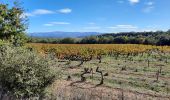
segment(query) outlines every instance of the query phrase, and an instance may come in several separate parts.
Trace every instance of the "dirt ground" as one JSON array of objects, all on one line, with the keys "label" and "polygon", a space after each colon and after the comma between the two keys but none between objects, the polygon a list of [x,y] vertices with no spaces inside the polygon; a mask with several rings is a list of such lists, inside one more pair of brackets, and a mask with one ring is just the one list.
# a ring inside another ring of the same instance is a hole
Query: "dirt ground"
[{"label": "dirt ground", "polygon": [[[147,62],[148,61],[142,60],[144,61],[140,61],[141,57],[133,58],[136,59],[132,61],[130,60],[126,60],[122,58],[118,59],[115,59],[111,57],[106,57],[104,58],[103,58],[101,63],[98,63],[98,60],[93,60],[86,62],[85,62],[80,66],[75,66],[80,64],[80,62],[79,61],[75,61],[67,62],[69,61],[61,62],[58,66],[57,64],[58,68],[61,68],[62,76],[60,80],[58,80],[52,85],[51,90],[52,96],[51,100],[170,100],[170,84],[170,62],[166,63],[163,61],[152,60],[150,63],[149,68]],[[93,78],[91,78],[91,74],[87,74],[85,75],[86,79],[87,80],[83,82],[79,81],[81,80],[81,74],[83,73],[84,69],[85,68],[93,68],[94,70],[94,74]],[[108,72],[108,76],[104,76],[104,84],[100,85],[98,85],[101,79],[101,77],[99,73],[95,72],[96,67],[99,67],[102,72],[104,73]],[[156,80],[156,73],[160,68],[160,67],[156,65],[160,65],[162,64],[163,65],[162,69],[162,73],[159,76],[159,78],[157,82]],[[68,80],[67,79],[69,75],[72,79]]]},{"label": "dirt ground", "polygon": [[154,94],[144,93],[140,93],[136,91],[126,90],[124,90],[120,88],[112,88],[104,85],[100,86],[97,86],[88,82],[71,81],[61,80],[57,80],[52,86],[52,95],[53,99],[60,100],[170,100],[170,97],[168,96],[163,96]]}]

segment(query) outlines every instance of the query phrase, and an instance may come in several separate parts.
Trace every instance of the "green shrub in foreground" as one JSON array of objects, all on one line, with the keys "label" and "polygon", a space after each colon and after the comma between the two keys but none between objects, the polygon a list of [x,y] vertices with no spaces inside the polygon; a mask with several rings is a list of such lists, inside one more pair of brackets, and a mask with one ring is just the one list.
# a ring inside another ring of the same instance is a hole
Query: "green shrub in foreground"
[{"label": "green shrub in foreground", "polygon": [[36,96],[42,94],[47,86],[48,86],[53,82],[56,77],[56,73],[53,67],[52,65],[51,67],[51,62],[49,59],[38,56],[35,52],[19,47],[15,47],[7,45],[1,45],[0,48],[0,85],[2,88],[4,93],[12,94],[15,98],[27,98]]}]

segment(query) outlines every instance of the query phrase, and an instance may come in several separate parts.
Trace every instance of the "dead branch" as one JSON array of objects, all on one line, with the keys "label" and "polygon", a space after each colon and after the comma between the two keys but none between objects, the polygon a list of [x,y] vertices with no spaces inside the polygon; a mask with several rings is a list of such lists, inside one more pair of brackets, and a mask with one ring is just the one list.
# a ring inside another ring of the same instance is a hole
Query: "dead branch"
[{"label": "dead branch", "polygon": [[91,69],[87,68],[84,68],[84,71],[81,75],[81,80],[82,82],[86,81],[86,77],[83,76],[86,74],[88,74],[92,72],[92,67]]},{"label": "dead branch", "polygon": [[98,55],[97,58],[99,61],[99,63],[101,63],[101,59],[102,59],[101,55]]}]

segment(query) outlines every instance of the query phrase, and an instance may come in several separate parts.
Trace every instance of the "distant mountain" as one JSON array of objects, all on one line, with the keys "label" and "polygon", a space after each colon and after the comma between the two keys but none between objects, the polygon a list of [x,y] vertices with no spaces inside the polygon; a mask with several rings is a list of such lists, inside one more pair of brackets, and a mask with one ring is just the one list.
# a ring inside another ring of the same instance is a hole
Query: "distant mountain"
[{"label": "distant mountain", "polygon": [[94,32],[63,32],[57,31],[55,32],[42,32],[28,33],[28,36],[34,37],[47,38],[67,38],[65,37],[78,38],[83,37],[96,35],[100,35],[102,33]]}]

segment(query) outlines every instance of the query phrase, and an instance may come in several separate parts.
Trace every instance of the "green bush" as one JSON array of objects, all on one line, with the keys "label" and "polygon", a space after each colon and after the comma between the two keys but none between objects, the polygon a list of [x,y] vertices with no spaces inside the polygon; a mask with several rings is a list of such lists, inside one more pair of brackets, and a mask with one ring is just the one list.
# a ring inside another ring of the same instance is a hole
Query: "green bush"
[{"label": "green bush", "polygon": [[0,85],[3,89],[3,93],[7,93],[15,97],[16,98],[28,98],[37,96],[42,95],[47,86],[49,86],[55,79],[57,74],[52,65],[52,61],[47,57],[47,58],[37,55],[38,54],[34,52],[29,49],[25,49],[20,47],[15,47],[8,45],[1,45],[0,48]]},{"label": "green bush", "polygon": [[0,39],[0,46],[5,44],[6,42]]}]

